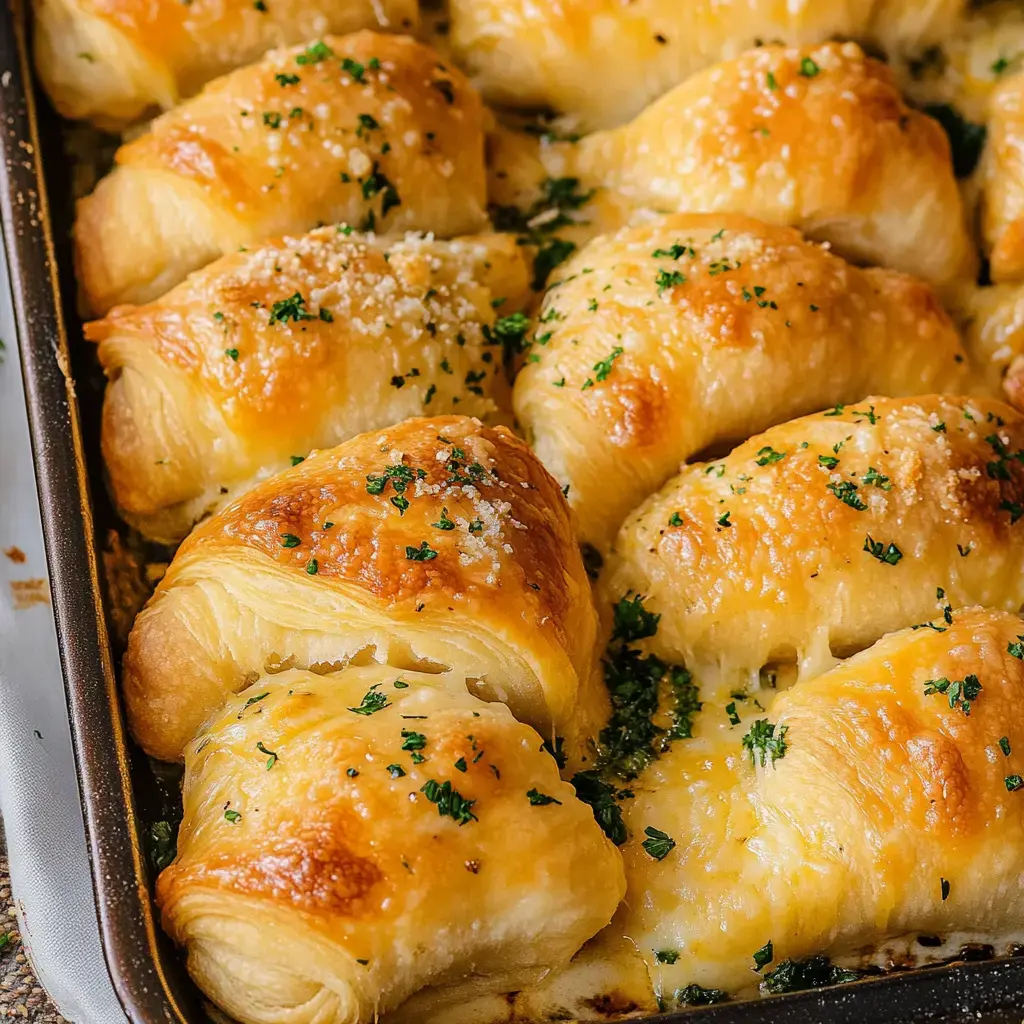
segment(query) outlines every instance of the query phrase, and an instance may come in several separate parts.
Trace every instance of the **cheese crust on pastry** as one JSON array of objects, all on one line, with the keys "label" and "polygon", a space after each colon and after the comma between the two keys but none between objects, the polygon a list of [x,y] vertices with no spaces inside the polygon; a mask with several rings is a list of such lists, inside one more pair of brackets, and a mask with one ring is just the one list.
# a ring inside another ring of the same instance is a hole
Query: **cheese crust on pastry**
[{"label": "cheese crust on pastry", "polygon": [[976,255],[968,233],[946,134],[935,119],[906,106],[889,68],[850,42],[800,48],[760,47],[698,73],[650,105],[629,124],[550,147],[545,162],[560,174],[578,177],[583,188],[605,188],[633,204],[665,212],[683,211],[736,212],[799,228],[810,238],[830,241],[843,256],[908,272],[939,285],[974,276]]},{"label": "cheese crust on pastry", "polygon": [[312,4],[281,0],[272,3],[249,0],[100,0],[37,0],[35,5],[34,40],[36,69],[51,100],[64,117],[92,120],[103,127],[117,127],[135,119],[154,107],[169,108],[215,77],[257,59],[269,48],[297,43],[326,32],[338,34],[368,29],[412,32],[420,20],[415,0],[318,0]]},{"label": "cheese crust on pastry", "polygon": [[990,261],[991,278],[997,282],[1024,280],[1024,72],[1011,77],[994,92],[990,101],[987,141],[983,164],[982,230]]},{"label": "cheese crust on pastry", "polygon": [[378,232],[426,231],[445,237],[474,232],[486,225],[481,101],[460,72],[440,62],[436,52],[406,37],[360,32],[271,52],[259,62],[215,80],[197,96],[155,120],[145,134],[118,149],[114,168],[78,206],[74,231],[76,265],[85,303],[100,315],[119,302],[149,302],[219,255],[273,237],[336,222]]},{"label": "cheese crust on pastry", "polygon": [[766,40],[798,45],[841,36],[869,40],[894,48],[939,42],[953,33],[964,5],[963,0],[920,0],[880,3],[871,0],[842,0],[828,3],[775,0],[706,0],[683,4],[676,0],[643,0],[627,4],[614,0],[450,0],[451,42],[456,56],[471,69],[488,99],[501,105],[538,108],[547,107],[574,115],[588,127],[611,127],[629,118],[647,104],[694,72]]},{"label": "cheese crust on pastry", "polygon": [[854,401],[871,392],[895,395],[964,390],[970,377],[958,335],[928,286],[888,270],[855,268],[786,228],[773,227],[735,215],[676,215],[592,241],[557,272],[561,279],[546,294],[527,360],[512,393],[516,415],[543,464],[569,489],[568,498],[579,517],[582,539],[599,547],[608,544],[627,513],[677,471],[680,464],[710,446],[733,442],[778,422],[837,402]]},{"label": "cheese crust on pastry", "polygon": [[181,540],[197,519],[255,481],[314,449],[330,447],[358,433],[425,413],[460,413],[483,418],[501,415],[510,405],[499,337],[493,332],[497,303],[506,315],[521,306],[529,292],[528,262],[512,235],[487,235],[446,242],[412,235],[398,240],[347,234],[329,227],[223,257],[148,306],[115,308],[105,319],[85,325],[86,338],[99,342],[99,358],[110,381],[104,401],[102,445],[113,494],[121,515],[148,537],[167,543]]},{"label": "cheese crust on pastry", "polygon": [[135,621],[124,664],[123,686],[131,727],[139,743],[154,756],[173,761],[204,720],[245,684],[248,676],[282,664],[301,668],[370,659],[401,669],[426,669],[446,678],[456,688],[508,703],[514,714],[549,736],[553,728],[568,738],[576,727],[596,634],[596,619],[570,513],[558,486],[527,447],[503,427],[489,428],[468,417],[417,419],[358,436],[258,485],[223,511],[198,525],[179,549],[150,602]]},{"label": "cheese crust on pastry", "polygon": [[537,980],[568,961],[584,941],[609,921],[625,889],[621,857],[559,772],[536,731],[516,721],[506,707],[446,689],[432,676],[369,665],[326,676],[294,670],[261,680],[234,699],[187,751],[184,808],[175,861],[157,880],[157,897],[167,931],[187,949],[189,970],[209,997],[242,1024],[366,1024],[425,985],[470,981],[478,988],[502,988]]},{"label": "cheese crust on pastry", "polygon": [[[732,993],[755,985],[753,953],[764,950],[772,959],[765,971],[819,954],[857,961],[864,952],[905,936],[961,934],[993,941],[1019,935],[1024,896],[1019,844],[1024,843],[1024,738],[1019,709],[1024,698],[1023,623],[1016,614],[971,608],[934,621],[937,628],[895,632],[828,673],[785,690],[762,712],[749,701],[735,703],[739,724],[731,725],[723,709],[704,707],[691,740],[677,744],[630,785],[636,797],[622,803],[632,837],[624,848],[629,892],[610,930],[630,936],[647,959],[655,985],[667,995],[693,984]],[[645,829],[656,829],[667,838],[643,847]]]},{"label": "cheese crust on pastry", "polygon": [[745,442],[720,461],[689,467],[629,515],[614,544],[615,554],[600,582],[611,601],[636,593],[661,620],[648,648],[669,663],[682,661],[705,685],[701,695],[757,690],[760,670],[771,663],[795,661],[801,678],[816,675],[834,665],[834,658],[867,647],[886,632],[927,621],[949,608],[970,604],[1016,612],[1024,603],[1024,418],[999,401],[928,395],[912,399],[871,398],[782,424]]}]

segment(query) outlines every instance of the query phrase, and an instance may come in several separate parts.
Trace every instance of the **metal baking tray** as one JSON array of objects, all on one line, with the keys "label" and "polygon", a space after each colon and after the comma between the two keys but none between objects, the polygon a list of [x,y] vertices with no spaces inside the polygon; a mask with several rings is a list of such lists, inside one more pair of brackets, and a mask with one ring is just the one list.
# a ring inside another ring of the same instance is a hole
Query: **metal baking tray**
[{"label": "metal baking tray", "polygon": [[[81,343],[70,251],[73,167],[63,148],[67,125],[50,109],[33,79],[23,0],[11,0],[0,14],[0,202],[52,592],[101,941],[112,983],[132,1024],[197,1023],[208,1019],[202,998],[189,979],[181,957],[161,931],[150,898],[152,875],[142,840],[146,823],[165,817],[174,789],[135,748],[126,733],[117,684],[114,606],[102,568],[105,542],[117,522],[102,483],[98,438],[102,383],[91,348]],[[977,1021],[986,1024],[1020,1024],[1024,1015],[1024,958],[1009,958],[952,964],[869,978],[844,986],[650,1017],[661,1024],[694,1020],[708,1024],[813,1024],[905,1024]]]}]

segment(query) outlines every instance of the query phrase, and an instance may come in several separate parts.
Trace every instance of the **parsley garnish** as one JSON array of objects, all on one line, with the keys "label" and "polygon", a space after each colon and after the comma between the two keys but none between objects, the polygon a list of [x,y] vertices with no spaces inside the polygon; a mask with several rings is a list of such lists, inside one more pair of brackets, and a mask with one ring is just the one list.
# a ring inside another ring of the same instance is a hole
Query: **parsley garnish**
[{"label": "parsley garnish", "polygon": [[693,260],[696,256],[696,252],[692,247],[675,243],[668,249],[664,249],[658,248],[652,252],[652,258],[668,258],[677,260],[684,255]]},{"label": "parsley garnish", "polygon": [[1008,792],[1014,792],[1024,788],[1024,779],[1018,773],[1005,778],[1004,783],[1005,787]]},{"label": "parsley garnish", "polygon": [[838,465],[840,460],[834,456],[818,455],[817,459],[820,464],[831,470],[835,469]]},{"label": "parsley garnish", "polygon": [[321,40],[307,47],[305,51],[296,56],[296,63],[300,65],[309,65],[319,63],[335,55],[332,50]]},{"label": "parsley garnish", "polygon": [[644,829],[644,834],[648,837],[640,844],[649,856],[658,861],[663,860],[676,845],[675,841],[664,832],[656,828],[649,826]]},{"label": "parsley garnish", "polygon": [[278,73],[274,75],[275,81],[282,87],[298,84],[300,80],[300,76],[288,73]]},{"label": "parsley garnish", "polygon": [[395,763],[387,766],[387,770],[389,773],[391,778],[395,779],[403,777],[407,774],[401,765]]},{"label": "parsley garnish", "polygon": [[384,173],[380,171],[378,162],[374,160],[371,172],[361,183],[363,199],[371,199],[379,193],[382,193],[381,209],[380,213],[383,218],[394,207],[399,206],[401,202],[398,192]]},{"label": "parsley garnish", "polygon": [[430,524],[431,526],[444,531],[450,531],[455,529],[455,523],[449,518],[447,508],[443,507],[438,521]]},{"label": "parsley garnish", "polygon": [[1009,756],[1011,752],[1011,746],[1008,737],[1004,736],[999,739],[999,746],[1004,756]]},{"label": "parsley garnish", "polygon": [[960,707],[965,716],[969,716],[972,702],[977,699],[983,687],[976,675],[972,674],[961,680],[951,681],[944,677],[925,681],[924,694],[929,695],[940,693],[947,696],[950,709]]},{"label": "parsley garnish", "polygon": [[225,354],[234,361],[237,362],[239,355],[239,350],[236,348],[230,348],[225,350]]},{"label": "parsley garnish", "polygon": [[821,69],[819,65],[810,57],[804,57],[801,61],[799,75],[804,77],[811,78],[815,77],[820,73]]},{"label": "parsley garnish", "polygon": [[351,76],[357,83],[363,83],[366,68],[363,64],[348,57],[344,57],[341,62],[341,70]]},{"label": "parsley garnish", "polygon": [[891,484],[889,476],[879,473],[874,467],[870,467],[863,478],[864,485],[873,485],[887,491],[891,489]]},{"label": "parsley garnish", "polygon": [[755,461],[758,466],[765,466],[779,461],[786,456],[787,452],[777,452],[770,446],[766,446],[758,451]]},{"label": "parsley garnish", "polygon": [[280,535],[281,539],[281,546],[287,548],[293,548],[298,546],[302,543],[299,537],[290,533],[285,533]]},{"label": "parsley garnish", "polygon": [[868,507],[866,503],[861,499],[857,493],[857,485],[850,481],[842,481],[838,484],[830,482],[827,486],[827,490],[831,491],[837,498],[850,507],[858,511],[865,511]]},{"label": "parsley garnish", "polygon": [[771,963],[774,957],[773,948],[773,944],[770,939],[767,943],[753,954],[753,958],[755,965],[755,969],[758,973],[766,966]]},{"label": "parsley garnish", "polygon": [[674,527],[679,527],[683,525],[683,520],[679,512],[673,512],[668,521],[668,525]]},{"label": "parsley garnish", "polygon": [[273,767],[279,759],[278,754],[266,748],[260,740],[256,745],[256,749],[268,756],[266,767],[268,771],[273,768]]},{"label": "parsley garnish", "polygon": [[788,731],[788,726],[784,725],[779,728],[776,735],[776,725],[766,719],[756,720],[746,735],[742,739],[742,747],[750,754],[752,763],[756,766],[759,759],[761,767],[765,767],[769,757],[773,766],[776,760],[785,757],[787,745],[784,737]]},{"label": "parsley garnish", "polygon": [[1007,652],[1014,657],[1021,660],[1024,660],[1024,635],[1017,635],[1017,642],[1012,642],[1008,644]]},{"label": "parsley garnish", "polygon": [[561,805],[561,801],[540,792],[535,788],[528,790],[526,795],[531,805],[536,806],[545,806],[551,804],[556,804]]},{"label": "parsley garnish", "polygon": [[597,771],[583,771],[574,775],[571,781],[576,791],[577,798],[590,806],[596,821],[610,840],[616,845],[621,845],[626,841],[627,833],[623,820],[621,810],[616,801],[614,788],[602,781]]},{"label": "parsley garnish", "polygon": [[679,955],[679,951],[672,949],[654,950],[655,961],[659,963],[670,964],[674,964],[678,961]]},{"label": "parsley garnish", "polygon": [[697,984],[693,983],[675,991],[674,995],[678,1006],[705,1006],[731,1001],[728,993],[722,990],[705,988]]},{"label": "parsley garnish", "polygon": [[836,967],[826,956],[818,955],[802,961],[784,960],[776,969],[765,974],[762,983],[764,991],[771,994],[797,991],[856,981],[859,976],[856,972]]},{"label": "parsley garnish", "polygon": [[424,749],[426,742],[426,735],[413,731],[402,730],[401,735],[403,739],[401,749],[407,751],[418,751]]},{"label": "parsley garnish", "polygon": [[224,818],[230,823],[234,824],[241,820],[242,815],[238,812],[232,809],[229,809],[224,811]]},{"label": "parsley garnish", "polygon": [[663,269],[658,271],[655,280],[658,290],[659,297],[666,289],[684,284],[687,279],[680,271],[667,271]]},{"label": "parsley garnish", "polygon": [[643,606],[643,596],[635,595],[631,600],[624,596],[614,607],[612,641],[620,640],[627,643],[651,637],[656,634],[661,615],[648,611]]},{"label": "parsley garnish", "polygon": [[407,560],[416,561],[429,561],[437,558],[437,551],[433,549],[429,546],[428,542],[423,540],[418,548],[411,546],[406,546],[406,556]]},{"label": "parsley garnish", "polygon": [[616,346],[612,350],[609,356],[593,365],[593,370],[596,371],[596,379],[599,381],[605,381],[611,372],[613,363],[624,351],[622,347]]},{"label": "parsley garnish", "polygon": [[386,695],[376,690],[372,689],[363,696],[360,706],[356,707],[349,707],[348,710],[359,715],[368,716],[382,710],[387,707],[391,706],[388,701]]},{"label": "parsley garnish", "polygon": [[863,550],[884,564],[895,565],[900,561],[903,556],[901,550],[893,543],[889,543],[887,547],[884,542],[874,541],[870,535],[866,535]]},{"label": "parsley garnish", "polygon": [[447,780],[441,785],[434,780],[429,780],[419,789],[431,802],[437,805],[439,816],[448,816],[457,822],[460,826],[478,819],[471,809],[475,805],[476,800],[468,800],[452,788],[451,782]]},{"label": "parsley garnish", "polygon": [[290,297],[273,303],[269,320],[269,326],[278,323],[284,323],[288,321],[297,322],[315,319],[313,315],[306,310],[304,298],[299,291]]}]

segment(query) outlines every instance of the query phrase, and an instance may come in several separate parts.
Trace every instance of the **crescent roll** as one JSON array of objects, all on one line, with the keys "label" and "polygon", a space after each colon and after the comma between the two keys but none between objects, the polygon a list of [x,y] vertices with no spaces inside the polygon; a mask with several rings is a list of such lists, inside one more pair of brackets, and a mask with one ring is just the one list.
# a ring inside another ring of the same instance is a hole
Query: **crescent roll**
[{"label": "crescent roll", "polygon": [[189,971],[208,997],[241,1024],[367,1024],[425,985],[469,983],[472,990],[514,988],[566,963],[583,942],[609,921],[625,889],[621,858],[530,728],[517,722],[506,707],[447,690],[432,676],[371,665],[325,676],[293,670],[257,683],[232,700],[199,740],[188,748],[177,858],[157,879],[157,897],[167,932],[187,949]]},{"label": "crescent roll", "polygon": [[831,242],[845,257],[906,271],[938,285],[974,276],[976,256],[969,236],[945,132],[935,119],[906,106],[888,66],[866,56],[855,43],[828,43],[821,46],[789,49],[767,45],[698,73],[649,106],[629,124],[553,146],[545,162],[560,174],[577,177],[585,189],[603,188],[626,198],[633,204],[663,211],[743,212],[771,223],[798,226],[808,237]]},{"label": "crescent roll", "polygon": [[500,338],[493,329],[499,312],[513,315],[529,294],[529,263],[511,235],[486,235],[446,243],[411,235],[401,241],[354,235],[329,227],[221,258],[148,306],[115,308],[105,319],[86,325],[86,338],[99,342],[99,358],[110,381],[104,402],[102,443],[113,494],[122,516],[148,537],[168,543],[181,540],[198,518],[250,484],[317,448],[330,447],[358,433],[425,413],[461,413],[484,418],[506,410],[509,401]]},{"label": "crescent roll", "polygon": [[995,282],[1024,280],[1024,72],[1011,77],[994,92],[990,101],[987,142],[983,165],[982,229],[990,261],[991,277]]},{"label": "crescent roll", "polygon": [[78,206],[74,231],[77,272],[86,304],[99,315],[117,303],[150,301],[220,255],[273,237],[335,222],[382,232],[421,230],[445,237],[477,231],[486,224],[481,102],[460,72],[440,62],[435,52],[410,38],[362,32],[271,52],[257,63],[217,79],[194,98],[156,119],[146,133],[118,149],[114,168]]},{"label": "crescent roll", "polygon": [[795,659],[800,678],[816,675],[834,665],[834,658],[868,646],[888,631],[922,623],[966,603],[1017,612],[1024,600],[1024,417],[998,401],[929,395],[913,399],[872,398],[785,423],[745,442],[720,461],[688,467],[629,516],[615,540],[615,557],[601,577],[612,601],[631,593],[645,595],[645,608],[661,617],[649,649],[667,661],[683,662],[702,683],[702,694],[756,689],[763,666]]},{"label": "crescent roll", "polygon": [[718,708],[699,714],[693,739],[676,745],[630,786],[635,797],[621,803],[632,837],[623,849],[629,888],[622,910],[609,929],[630,936],[647,961],[655,986],[667,995],[693,985],[730,992],[773,985],[772,971],[819,954],[858,965],[867,951],[880,950],[896,964],[919,951],[918,935],[995,943],[1001,954],[1018,937],[1024,908],[1024,780],[1024,734],[1019,709],[1024,701],[1023,621],[1007,612],[968,608],[936,621],[940,629],[901,630],[825,674],[782,691],[763,711],[748,702],[736,702],[736,725]]},{"label": "crescent roll", "polygon": [[894,395],[963,390],[970,376],[956,331],[928,286],[891,271],[854,268],[794,232],[735,215],[677,215],[594,240],[558,271],[562,279],[547,292],[525,364],[512,393],[516,415],[545,466],[568,488],[569,501],[579,515],[582,539],[601,547],[609,543],[628,511],[668,479],[682,463],[709,446],[733,442],[790,417],[875,392]]},{"label": "crescent roll", "polygon": [[1024,284],[1004,284],[991,287],[976,288],[968,295],[963,312],[966,320],[965,341],[974,362],[984,373],[992,391],[1002,390],[1010,402],[1018,409],[1024,409]]},{"label": "crescent roll", "polygon": [[139,117],[152,107],[169,108],[216,76],[259,58],[269,48],[296,43],[324,33],[344,33],[366,28],[410,32],[419,24],[416,0],[320,0],[311,4],[287,0],[128,0],[36,0],[34,38],[36,69],[50,98],[64,117],[90,119],[102,126],[115,128]]},{"label": "crescent roll", "polygon": [[505,105],[538,108],[547,107],[576,115],[581,122],[592,127],[614,127],[694,72],[768,39],[798,46],[836,37],[867,39],[895,47],[933,43],[953,34],[964,0],[920,0],[880,3],[869,0],[793,4],[777,0],[703,0],[684,4],[676,0],[648,0],[629,4],[610,0],[450,0],[451,40],[456,56],[472,70],[489,100]]},{"label": "crescent roll", "polygon": [[139,743],[155,757],[174,761],[202,723],[254,674],[282,665],[306,668],[360,660],[437,673],[459,689],[508,703],[515,715],[545,733],[571,737],[583,680],[587,680],[596,628],[588,581],[575,540],[570,512],[558,487],[528,448],[505,428],[488,428],[475,419],[450,416],[412,420],[356,437],[258,485],[219,514],[199,524],[180,547],[154,595],[135,621],[124,662],[123,685],[130,724]]}]

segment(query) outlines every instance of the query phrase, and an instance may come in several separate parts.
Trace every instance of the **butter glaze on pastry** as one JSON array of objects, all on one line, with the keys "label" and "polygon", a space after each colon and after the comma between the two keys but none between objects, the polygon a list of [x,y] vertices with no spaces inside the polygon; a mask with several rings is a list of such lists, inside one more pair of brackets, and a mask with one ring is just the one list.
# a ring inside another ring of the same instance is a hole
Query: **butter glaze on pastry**
[{"label": "butter glaze on pastry", "polygon": [[992,280],[998,282],[1024,280],[1024,72],[1011,77],[996,90],[990,101],[987,141],[983,164],[982,230],[989,255]]},{"label": "butter glaze on pastry", "polygon": [[702,696],[757,689],[759,672],[766,664],[796,660],[801,679],[829,669],[835,658],[869,646],[886,632],[927,621],[951,607],[971,604],[1017,612],[1024,601],[1024,418],[999,401],[929,395],[913,399],[867,398],[855,404],[791,421],[748,440],[720,461],[689,467],[631,514],[616,537],[614,561],[602,573],[602,587],[613,602],[630,593],[645,595],[645,608],[662,617],[648,648],[668,662],[683,662],[702,683]]},{"label": "butter glaze on pastry", "polygon": [[798,227],[811,238],[830,241],[847,258],[902,270],[938,284],[975,276],[976,256],[968,233],[946,135],[937,121],[905,105],[889,67],[866,56],[855,43],[832,43],[798,49],[765,46],[699,72],[649,106],[632,123],[551,147],[545,160],[553,176],[578,176],[582,188],[604,188],[632,203],[664,212],[711,211],[743,213],[768,222]]},{"label": "butter glaze on pastry", "polygon": [[[667,995],[691,983],[734,992],[757,984],[752,956],[770,940],[775,948],[771,967],[817,954],[859,962],[862,953],[906,936],[903,949],[913,950],[918,935],[950,935],[997,943],[1000,953],[1020,936],[1024,891],[1020,862],[1024,833],[1024,792],[1010,791],[1024,770],[1024,735],[1018,711],[1024,698],[1024,663],[1007,650],[1019,646],[1024,623],[1013,613],[972,609],[952,611],[952,624],[935,619],[942,632],[922,628],[895,633],[826,674],[786,689],[762,712],[749,701],[736,702],[741,723],[732,727],[724,711],[707,709],[698,717],[694,740],[676,745],[630,786],[636,797],[622,803],[632,837],[624,848],[629,892],[609,931],[629,935],[646,957],[655,986]],[[755,768],[741,741],[757,720],[769,721],[784,743],[784,755]],[[966,715],[958,693],[938,692],[927,683],[962,683],[973,675],[982,686]],[[654,860],[641,846],[648,826],[662,831],[675,843],[662,860]],[[655,962],[655,951],[676,950],[676,963]]]},{"label": "butter glaze on pastry", "polygon": [[595,616],[570,514],[558,486],[527,447],[504,428],[489,428],[468,417],[416,419],[356,437],[262,483],[220,513],[198,525],[181,546],[150,602],[138,617],[128,642],[122,685],[135,738],[154,756],[174,761],[202,722],[245,684],[248,676],[274,665],[305,667],[371,658],[399,669],[425,669],[445,678],[453,687],[507,702],[515,714],[549,736],[553,728],[568,739],[576,730],[596,632]]},{"label": "butter glaze on pastry", "polygon": [[320,0],[311,4],[285,0],[258,2],[248,0],[142,0],[36,0],[34,28],[35,64],[47,93],[64,117],[93,120],[102,126],[115,127],[139,117],[152,107],[169,108],[216,76],[261,57],[265,50],[314,38],[321,34],[373,29],[407,32],[416,28],[419,16],[415,0]]},{"label": "butter glaze on pastry", "polygon": [[424,985],[469,982],[476,990],[516,987],[560,966],[611,917],[625,888],[620,855],[566,782],[535,731],[515,720],[507,708],[440,687],[437,677],[371,666],[324,676],[293,670],[258,682],[238,696],[187,752],[183,818],[175,862],[158,878],[157,895],[166,929],[187,948],[189,969],[207,995],[242,1024],[366,1024]]},{"label": "butter glaze on pastry", "polygon": [[121,514],[148,537],[167,542],[182,540],[196,519],[259,477],[289,465],[289,457],[332,446],[360,432],[430,412],[493,417],[509,407],[500,341],[492,333],[498,302],[504,315],[518,308],[529,292],[528,262],[512,236],[488,235],[441,243],[411,235],[400,241],[346,234],[330,227],[223,257],[147,307],[117,307],[104,319],[85,326],[86,337],[99,343],[99,357],[110,380],[104,404],[102,442],[113,493]]},{"label": "butter glaze on pastry", "polygon": [[894,395],[963,390],[969,379],[964,353],[953,326],[927,285],[891,271],[855,268],[789,230],[730,215],[678,215],[592,241],[557,272],[560,280],[547,291],[530,353],[513,389],[514,409],[539,457],[559,481],[569,485],[568,499],[579,516],[582,539],[600,546],[609,543],[628,511],[668,479],[682,463],[709,446],[732,442],[793,416],[875,392]]},{"label": "butter glaze on pastry", "polygon": [[445,237],[472,232],[486,225],[481,102],[461,72],[441,63],[434,51],[408,38],[361,32],[272,52],[257,63],[215,80],[194,98],[156,119],[147,132],[117,151],[114,168],[78,206],[74,232],[77,269],[85,301],[99,315],[118,302],[148,302],[221,254],[277,236],[336,222],[383,232],[422,230]]},{"label": "butter glaze on pastry", "polygon": [[473,71],[488,99],[501,105],[548,107],[575,115],[584,125],[611,127],[636,114],[643,106],[701,68],[766,40],[798,45],[838,37],[865,38],[895,48],[939,42],[954,33],[964,0],[915,0],[911,3],[858,0],[785,2],[781,0],[706,0],[683,4],[676,0],[643,0],[626,4],[618,0],[451,0],[451,40],[455,54]]}]

